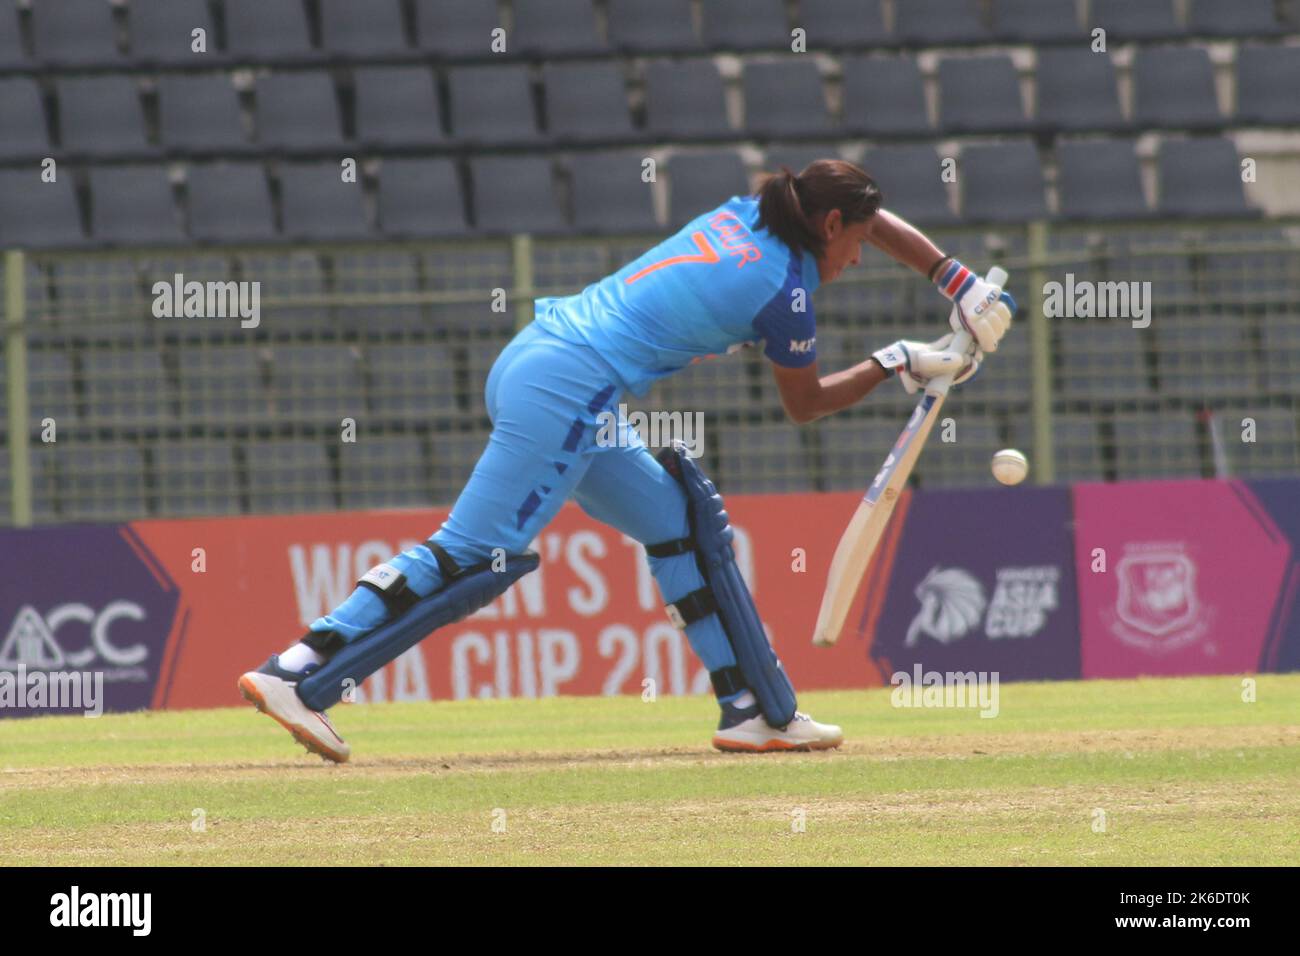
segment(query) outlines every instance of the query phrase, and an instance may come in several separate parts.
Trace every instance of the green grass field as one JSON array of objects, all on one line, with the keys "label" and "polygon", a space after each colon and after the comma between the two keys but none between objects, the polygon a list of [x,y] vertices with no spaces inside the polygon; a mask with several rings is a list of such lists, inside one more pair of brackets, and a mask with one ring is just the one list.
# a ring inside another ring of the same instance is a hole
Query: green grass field
[{"label": "green grass field", "polygon": [[305,754],[275,723],[250,708],[0,721],[0,864],[655,864],[1009,864],[1300,865],[1300,675],[1258,677],[1257,702],[1243,703],[1240,677],[1003,685],[999,717],[984,720],[973,710],[892,708],[887,691],[807,693],[800,707],[845,729],[847,744],[837,753],[722,755],[708,747],[716,707],[707,698],[583,698],[395,704],[338,708],[335,723],[354,748],[353,762],[340,768]]}]

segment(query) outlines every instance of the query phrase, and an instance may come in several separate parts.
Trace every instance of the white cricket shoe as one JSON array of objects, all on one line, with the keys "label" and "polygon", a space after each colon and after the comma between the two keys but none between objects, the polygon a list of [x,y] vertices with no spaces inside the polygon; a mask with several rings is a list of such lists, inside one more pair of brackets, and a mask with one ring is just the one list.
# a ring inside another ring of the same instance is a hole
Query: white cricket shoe
[{"label": "white cricket shoe", "polygon": [[840,726],[818,723],[802,712],[796,712],[790,724],[784,728],[773,728],[759,714],[727,728],[721,728],[715,732],[711,743],[716,749],[729,752],[804,751],[838,748],[844,742]]},{"label": "white cricket shoe", "polygon": [[261,669],[242,674],[237,685],[243,697],[254,704],[259,711],[273,718],[292,734],[295,739],[309,751],[325,759],[339,763],[346,762],[351,754],[350,747],[335,730],[325,713],[311,710],[302,702],[296,691],[296,678],[302,676],[279,667],[277,657],[273,656]]}]

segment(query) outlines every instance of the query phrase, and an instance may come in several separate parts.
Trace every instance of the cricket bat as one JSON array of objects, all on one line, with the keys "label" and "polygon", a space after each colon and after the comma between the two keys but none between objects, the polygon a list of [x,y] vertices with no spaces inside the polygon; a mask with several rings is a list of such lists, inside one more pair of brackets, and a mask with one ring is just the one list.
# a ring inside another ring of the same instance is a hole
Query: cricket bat
[{"label": "cricket bat", "polygon": [[[841,538],[833,556],[814,631],[813,643],[821,647],[837,643],[867,567],[881,540],[886,526],[934,423],[938,419],[952,381],[951,375],[930,382],[895,444],[868,489]],[[971,343],[970,334],[963,331],[955,334],[949,349],[964,353]],[[1008,274],[999,267],[992,267],[985,278],[999,287],[1005,284]]]}]

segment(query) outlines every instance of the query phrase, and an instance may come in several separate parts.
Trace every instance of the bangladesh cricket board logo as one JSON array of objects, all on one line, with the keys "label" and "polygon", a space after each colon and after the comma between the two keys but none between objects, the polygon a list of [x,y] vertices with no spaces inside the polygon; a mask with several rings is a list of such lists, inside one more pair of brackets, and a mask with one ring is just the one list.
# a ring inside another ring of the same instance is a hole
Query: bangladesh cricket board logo
[{"label": "bangladesh cricket board logo", "polygon": [[1108,622],[1111,630],[1122,643],[1156,654],[1163,654],[1188,646],[1201,638],[1208,628],[1213,611],[1200,601],[1197,590],[1197,567],[1181,543],[1130,544],[1116,566],[1118,591],[1114,611]]}]

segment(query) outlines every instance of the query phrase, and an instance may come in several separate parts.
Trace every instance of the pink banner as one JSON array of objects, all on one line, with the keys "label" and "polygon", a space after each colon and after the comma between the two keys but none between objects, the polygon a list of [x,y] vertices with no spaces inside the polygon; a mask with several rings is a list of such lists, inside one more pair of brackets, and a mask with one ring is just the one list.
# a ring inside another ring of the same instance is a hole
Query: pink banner
[{"label": "pink banner", "polygon": [[1241,482],[1185,481],[1079,485],[1074,489],[1076,566],[1082,643],[1082,671],[1084,678],[1253,672],[1257,671],[1292,548],[1251,491]]}]

